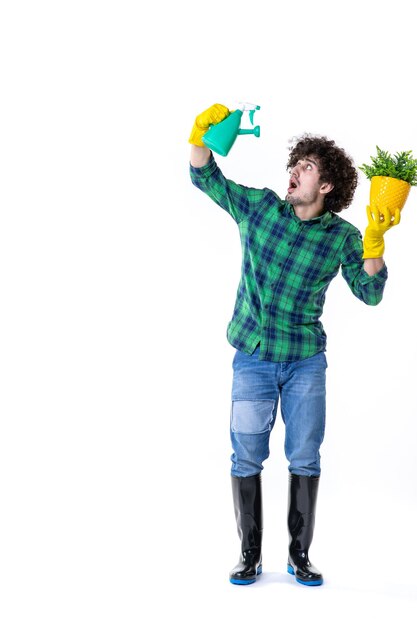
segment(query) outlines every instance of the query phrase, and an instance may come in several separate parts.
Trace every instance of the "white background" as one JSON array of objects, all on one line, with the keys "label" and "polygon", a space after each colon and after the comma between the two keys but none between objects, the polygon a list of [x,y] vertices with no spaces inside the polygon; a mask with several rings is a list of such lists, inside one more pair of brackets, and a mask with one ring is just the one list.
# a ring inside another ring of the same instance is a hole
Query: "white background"
[{"label": "white background", "polygon": [[[353,297],[340,274],[329,288],[323,321],[328,335],[328,424],[322,452],[322,476],[312,560],[324,572],[326,584],[318,590],[302,587],[285,573],[287,464],[283,452],[283,427],[277,420],[264,473],[265,511],[264,574],[256,585],[244,588],[229,585],[228,572],[237,560],[239,549],[231,503],[228,420],[233,350],[224,336],[232,312],[240,268],[240,246],[237,229],[231,218],[189,183],[187,138],[196,115],[216,101],[233,108],[241,99],[259,104],[260,138],[240,137],[227,158],[217,158],[226,176],[249,186],[269,186],[284,195],[288,178],[285,168],[290,138],[306,131],[330,136],[353,156],[357,165],[368,162],[377,145],[390,151],[417,149],[415,86],[416,33],[411,1],[331,2],[155,2],[25,2],[2,2],[0,16],[1,107],[0,340],[1,377],[0,496],[0,614],[2,626],[41,624],[229,624],[247,621],[269,624],[300,620],[314,624],[391,623],[416,619],[416,435],[415,234],[417,227],[417,191],[412,188],[400,225],[386,236],[386,260],[390,273],[382,304],[368,308]],[[342,215],[363,230],[369,185],[362,172],[354,204]]]}]

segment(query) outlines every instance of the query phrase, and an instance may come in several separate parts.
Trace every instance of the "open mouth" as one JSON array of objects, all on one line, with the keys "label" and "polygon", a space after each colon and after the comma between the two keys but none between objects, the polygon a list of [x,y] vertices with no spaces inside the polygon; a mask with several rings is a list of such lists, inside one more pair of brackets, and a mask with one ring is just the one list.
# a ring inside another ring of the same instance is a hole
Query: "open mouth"
[{"label": "open mouth", "polygon": [[295,189],[297,188],[297,184],[294,178],[291,178],[289,184],[288,193],[290,193]]}]

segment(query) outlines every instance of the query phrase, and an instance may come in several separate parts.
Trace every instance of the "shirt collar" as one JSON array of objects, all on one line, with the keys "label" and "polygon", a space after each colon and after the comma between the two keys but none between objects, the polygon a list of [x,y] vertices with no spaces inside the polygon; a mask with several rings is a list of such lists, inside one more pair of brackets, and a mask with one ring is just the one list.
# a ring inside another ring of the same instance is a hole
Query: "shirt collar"
[{"label": "shirt collar", "polygon": [[307,225],[313,225],[319,223],[322,228],[326,229],[330,226],[333,219],[333,212],[327,211],[321,215],[317,217],[310,220],[300,220],[295,214],[293,206],[289,203],[285,201],[284,213],[288,216],[300,221],[302,221]]}]

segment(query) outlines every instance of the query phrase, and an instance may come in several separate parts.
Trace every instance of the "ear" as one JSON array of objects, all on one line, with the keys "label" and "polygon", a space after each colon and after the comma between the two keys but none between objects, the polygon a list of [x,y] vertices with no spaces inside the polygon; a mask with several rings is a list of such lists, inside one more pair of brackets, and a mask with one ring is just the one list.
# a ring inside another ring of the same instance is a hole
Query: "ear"
[{"label": "ear", "polygon": [[320,193],[325,194],[326,194],[332,191],[334,187],[334,185],[330,183],[322,183],[320,187]]}]

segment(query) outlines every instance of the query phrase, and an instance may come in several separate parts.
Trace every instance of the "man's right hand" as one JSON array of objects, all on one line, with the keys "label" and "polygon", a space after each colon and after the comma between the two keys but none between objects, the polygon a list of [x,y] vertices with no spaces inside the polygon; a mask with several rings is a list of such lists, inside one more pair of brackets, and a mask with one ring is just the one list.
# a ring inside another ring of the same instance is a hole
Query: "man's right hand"
[{"label": "man's right hand", "polygon": [[195,122],[190,135],[189,142],[193,145],[201,147],[205,145],[202,140],[203,135],[206,133],[210,126],[218,123],[224,120],[230,113],[228,108],[220,104],[214,104],[196,117]]}]

